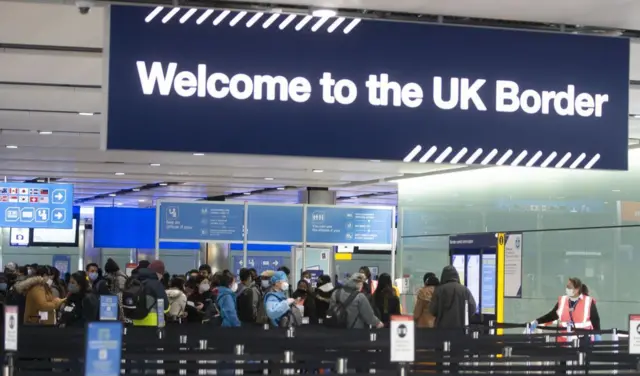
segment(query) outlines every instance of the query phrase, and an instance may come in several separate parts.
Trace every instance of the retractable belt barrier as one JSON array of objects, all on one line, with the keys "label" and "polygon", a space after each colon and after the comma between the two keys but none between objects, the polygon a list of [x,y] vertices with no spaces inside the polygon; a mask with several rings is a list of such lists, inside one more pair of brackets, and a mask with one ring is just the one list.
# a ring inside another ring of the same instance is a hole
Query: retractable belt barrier
[{"label": "retractable belt barrier", "polygon": [[[585,374],[589,372],[612,374],[640,374],[638,365],[640,357],[628,354],[627,340],[591,342],[587,333],[571,333],[579,339],[569,343],[556,341],[555,337],[567,334],[550,329],[548,334],[521,334],[489,335],[487,326],[471,326],[464,331],[415,330],[415,361],[409,365],[390,362],[390,333],[389,329],[375,330],[330,330],[316,325],[290,329],[252,327],[234,328],[222,328],[194,325],[170,326],[161,329],[133,327],[126,328],[123,336],[121,374],[154,375],[289,375],[307,373],[321,374],[380,375],[434,374],[439,375],[472,374]],[[5,367],[4,376],[84,375],[85,333],[84,328],[23,327],[19,330],[19,351],[12,354],[10,370]],[[489,328],[521,329],[527,326],[520,324],[492,324]],[[615,329],[595,332],[599,334],[626,334]]]}]

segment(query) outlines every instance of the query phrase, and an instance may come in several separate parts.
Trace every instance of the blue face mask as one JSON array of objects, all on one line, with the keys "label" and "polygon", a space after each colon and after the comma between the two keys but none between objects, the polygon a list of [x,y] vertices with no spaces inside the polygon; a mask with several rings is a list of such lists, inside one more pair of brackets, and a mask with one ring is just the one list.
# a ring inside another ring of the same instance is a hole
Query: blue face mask
[{"label": "blue face mask", "polygon": [[98,273],[89,273],[89,278],[91,281],[95,281],[98,277]]}]

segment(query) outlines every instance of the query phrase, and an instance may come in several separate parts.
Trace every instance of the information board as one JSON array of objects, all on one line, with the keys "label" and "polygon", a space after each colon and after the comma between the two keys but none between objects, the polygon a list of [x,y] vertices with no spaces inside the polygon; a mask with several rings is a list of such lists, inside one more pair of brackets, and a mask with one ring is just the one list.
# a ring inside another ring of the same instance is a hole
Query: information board
[{"label": "information board", "polygon": [[519,234],[507,234],[506,239],[504,255],[505,259],[504,266],[504,298],[522,298],[522,262],[523,236],[520,232]]},{"label": "information board", "polygon": [[467,286],[471,292],[474,299],[476,303],[476,312],[473,312],[473,314],[478,313],[480,309],[480,292],[481,278],[480,255],[467,255],[467,272],[466,270]]},{"label": "information board", "polygon": [[248,207],[248,242],[273,243],[283,243],[290,244],[303,242],[303,205],[262,205],[250,204]]},{"label": "information board", "polygon": [[481,299],[481,313],[483,314],[496,315],[496,309],[496,255],[482,255],[482,276]]},{"label": "information board", "polygon": [[390,323],[390,346],[391,350],[390,357],[391,362],[413,362],[415,359],[415,324],[412,316],[392,316]]},{"label": "information board", "polygon": [[0,183],[0,227],[45,228],[71,229],[73,216],[73,185],[69,184],[12,183]]},{"label": "information board", "polygon": [[122,341],[122,323],[118,321],[112,321],[110,322],[91,322],[87,325],[86,340],[85,376],[120,376]]},{"label": "information board", "polygon": [[244,203],[213,203],[191,202],[177,202],[161,201],[158,206],[159,214],[159,231],[158,236],[161,241],[196,241],[243,242],[244,238],[243,230],[244,224]]},{"label": "information board", "polygon": [[66,273],[70,273],[71,269],[71,256],[69,255],[54,254],[52,257],[52,266],[57,269],[63,278]]},{"label": "information board", "polygon": [[100,299],[99,318],[100,321],[116,321],[118,318],[118,314],[119,310],[118,305],[118,296],[112,295],[100,295]]},{"label": "information board", "polygon": [[307,243],[328,244],[368,244],[391,245],[393,240],[392,232],[393,224],[393,208],[385,208],[350,207],[342,206],[323,206],[307,205],[306,228]]},{"label": "information board", "polygon": [[265,271],[270,270],[276,270],[284,264],[283,257],[277,256],[247,256],[247,264],[245,267],[242,255],[234,256],[234,270],[236,275],[238,275],[241,268],[252,268],[256,269],[257,273],[260,274]]},{"label": "information board", "polygon": [[18,306],[4,306],[4,349],[7,351],[18,351],[18,327],[19,313]]},{"label": "information board", "polygon": [[466,285],[466,277],[465,256],[463,255],[453,255],[452,258],[452,266],[457,270],[461,284]]}]

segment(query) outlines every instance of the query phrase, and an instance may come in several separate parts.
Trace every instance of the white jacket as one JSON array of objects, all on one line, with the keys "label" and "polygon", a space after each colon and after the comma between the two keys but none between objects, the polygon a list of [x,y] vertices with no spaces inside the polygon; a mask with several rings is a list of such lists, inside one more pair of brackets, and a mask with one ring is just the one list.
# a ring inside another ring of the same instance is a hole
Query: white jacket
[{"label": "white jacket", "polygon": [[169,301],[170,305],[170,309],[168,315],[173,318],[179,318],[183,312],[185,312],[187,302],[187,298],[183,291],[173,288],[166,291]]}]

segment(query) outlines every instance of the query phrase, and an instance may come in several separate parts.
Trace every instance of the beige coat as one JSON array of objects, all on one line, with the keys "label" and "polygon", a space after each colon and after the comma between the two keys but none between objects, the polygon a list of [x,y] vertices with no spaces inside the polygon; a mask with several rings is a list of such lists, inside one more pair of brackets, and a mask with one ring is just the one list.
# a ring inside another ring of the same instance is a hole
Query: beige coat
[{"label": "beige coat", "polygon": [[[50,288],[46,283],[44,278],[36,276],[27,279],[16,284],[16,291],[26,296],[25,312],[23,320],[25,324],[30,324],[55,325],[56,310],[61,304],[63,300],[54,297]],[[41,320],[41,315],[46,315],[46,320]]]},{"label": "beige coat", "polygon": [[433,328],[435,323],[435,317],[429,312],[429,308],[434,290],[435,290],[435,286],[427,286],[420,289],[417,296],[417,299],[414,310],[414,319],[418,328]]}]

